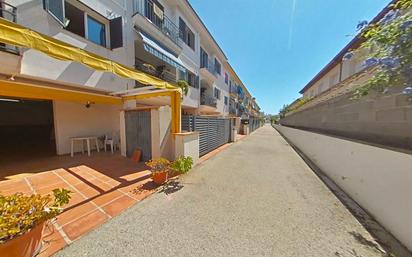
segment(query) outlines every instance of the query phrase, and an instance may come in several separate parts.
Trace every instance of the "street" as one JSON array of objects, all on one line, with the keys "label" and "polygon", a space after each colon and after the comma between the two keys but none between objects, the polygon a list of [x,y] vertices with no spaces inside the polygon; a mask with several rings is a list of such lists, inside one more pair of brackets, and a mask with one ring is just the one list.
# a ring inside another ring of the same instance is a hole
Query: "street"
[{"label": "street", "polygon": [[159,192],[124,212],[61,251],[55,256],[255,256],[312,256],[316,257],[327,256],[382,256],[381,252],[375,247],[371,236],[280,135],[271,126],[266,125],[244,139],[235,143],[217,155],[197,166],[188,174],[180,178],[180,188],[175,192]]}]

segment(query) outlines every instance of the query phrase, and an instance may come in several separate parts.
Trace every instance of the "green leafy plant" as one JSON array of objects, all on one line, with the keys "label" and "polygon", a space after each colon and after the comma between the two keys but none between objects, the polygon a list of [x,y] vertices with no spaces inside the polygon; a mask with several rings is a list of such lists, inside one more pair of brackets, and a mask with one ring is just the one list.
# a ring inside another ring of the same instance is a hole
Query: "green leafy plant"
[{"label": "green leafy plant", "polygon": [[307,103],[311,101],[314,97],[301,97],[296,103],[289,105],[284,105],[281,110],[280,109],[279,116],[280,118],[284,118],[287,113],[293,111],[297,110],[298,109]]},{"label": "green leafy plant", "polygon": [[389,8],[391,9],[381,20],[376,23],[361,22],[358,26],[360,31],[360,36],[363,42],[359,48],[347,53],[343,61],[351,59],[356,54],[366,58],[363,64],[363,68],[370,68],[372,74],[371,78],[354,89],[353,99],[356,99],[369,94],[371,90],[378,92],[387,92],[388,87],[399,86],[405,86],[409,88],[412,84],[412,0],[399,0]]},{"label": "green leafy plant", "polygon": [[170,170],[171,162],[168,160],[164,158],[157,158],[159,159],[154,159],[149,161],[145,163],[150,169],[153,174],[155,173],[159,173],[166,172],[164,171],[170,172]]},{"label": "green leafy plant", "polygon": [[54,198],[50,195],[45,195],[43,196],[38,194],[26,195],[18,193],[8,196],[0,195],[0,244],[8,241],[27,232],[39,224],[55,217],[63,211],[62,207],[70,201],[71,195],[70,197],[71,191],[64,189],[54,189],[53,192]]},{"label": "green leafy plant", "polygon": [[192,157],[188,156],[190,157],[179,156],[171,165],[171,168],[175,173],[180,174],[184,174],[188,172],[192,167],[193,165],[193,161]]},{"label": "green leafy plant", "polygon": [[183,80],[178,80],[180,81],[177,81],[178,88],[179,86],[182,90],[182,93],[186,96],[187,96],[189,89],[189,85],[187,81]]}]

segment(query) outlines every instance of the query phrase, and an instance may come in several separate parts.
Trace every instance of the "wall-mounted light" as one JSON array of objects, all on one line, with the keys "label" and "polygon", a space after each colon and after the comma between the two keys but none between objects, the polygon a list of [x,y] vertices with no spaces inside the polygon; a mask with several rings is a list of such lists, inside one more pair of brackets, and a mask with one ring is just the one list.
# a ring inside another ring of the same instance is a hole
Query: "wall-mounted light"
[{"label": "wall-mounted light", "polygon": [[86,108],[90,108],[93,103],[94,105],[94,102],[87,101],[85,106]]}]

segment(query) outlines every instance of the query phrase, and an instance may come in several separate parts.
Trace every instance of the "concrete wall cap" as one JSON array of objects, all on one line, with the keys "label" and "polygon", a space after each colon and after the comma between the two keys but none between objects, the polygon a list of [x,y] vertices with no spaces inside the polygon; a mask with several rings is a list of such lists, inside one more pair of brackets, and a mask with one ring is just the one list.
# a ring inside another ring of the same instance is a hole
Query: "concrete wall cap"
[{"label": "concrete wall cap", "polygon": [[183,136],[190,135],[200,134],[200,132],[196,131],[192,131],[194,132],[188,132],[174,133],[173,135]]}]

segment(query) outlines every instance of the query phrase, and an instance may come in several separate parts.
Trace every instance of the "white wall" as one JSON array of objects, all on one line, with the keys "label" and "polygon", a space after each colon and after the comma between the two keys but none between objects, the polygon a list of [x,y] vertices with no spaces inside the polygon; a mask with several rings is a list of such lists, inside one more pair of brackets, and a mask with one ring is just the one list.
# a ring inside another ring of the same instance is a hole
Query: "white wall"
[{"label": "white wall", "polygon": [[171,109],[169,106],[164,106],[157,109],[151,109],[151,123],[152,145],[152,158],[156,158],[163,157],[170,160],[174,159],[173,138],[171,131],[172,120]]},{"label": "white wall", "polygon": [[192,88],[194,87],[189,87],[189,90],[187,96],[183,96],[182,107],[197,108],[199,107],[200,101],[200,89]]},{"label": "white wall", "polygon": [[316,96],[327,90],[340,82],[340,68],[341,68],[340,64],[338,64],[326,74],[321,78],[313,85],[304,94],[305,97],[309,97]]},{"label": "white wall", "polygon": [[175,135],[175,158],[178,158],[179,156],[192,157],[194,165],[199,161],[199,132],[190,132],[186,133],[182,133]]},{"label": "white wall", "polygon": [[[120,114],[121,106],[104,105],[94,104],[90,108],[86,108],[85,105],[73,102],[59,101],[54,101],[53,104],[57,154],[61,155],[70,153],[70,137],[87,136],[102,136],[107,133],[120,130]],[[75,151],[81,151],[80,144],[75,147]]]},{"label": "white wall", "polygon": [[[81,0],[84,2],[108,20],[114,17],[123,16],[124,20],[123,33],[123,43],[127,46],[112,50],[93,43],[86,39],[62,28],[62,26],[47,12],[43,8],[41,0],[7,0],[5,1],[17,7],[17,20],[19,24],[62,41],[104,57],[119,62],[133,68],[134,62],[133,34],[131,23],[131,7],[125,9],[121,4],[121,0],[115,2],[111,0],[101,1]],[[23,74],[92,87],[112,91],[124,90],[128,88],[133,88],[134,81],[124,79],[110,73],[104,73],[90,69],[83,65],[78,63],[57,60],[34,50],[28,49],[22,52],[21,73]]]},{"label": "white wall", "polygon": [[407,247],[412,251],[412,203],[411,199],[412,193],[412,155],[345,140],[314,133],[282,126],[275,126],[279,131],[298,148],[316,165],[359,204],[377,219],[376,220],[390,232]]},{"label": "white wall", "polygon": [[0,52],[0,69],[1,73],[8,74],[19,74],[20,72],[20,56],[13,54],[5,52]]},{"label": "white wall", "polygon": [[160,138],[160,142],[161,156],[166,158],[169,159],[173,159],[174,155],[173,146],[173,135],[171,134],[172,118],[172,112],[170,107],[168,106],[164,106],[159,108],[159,116]]},{"label": "white wall", "polygon": [[354,56],[349,60],[343,61],[342,64],[342,80],[344,80],[348,78],[356,73],[360,72],[363,69],[362,64],[366,57],[369,52],[368,50],[364,49],[361,50],[356,52],[354,52]]}]

